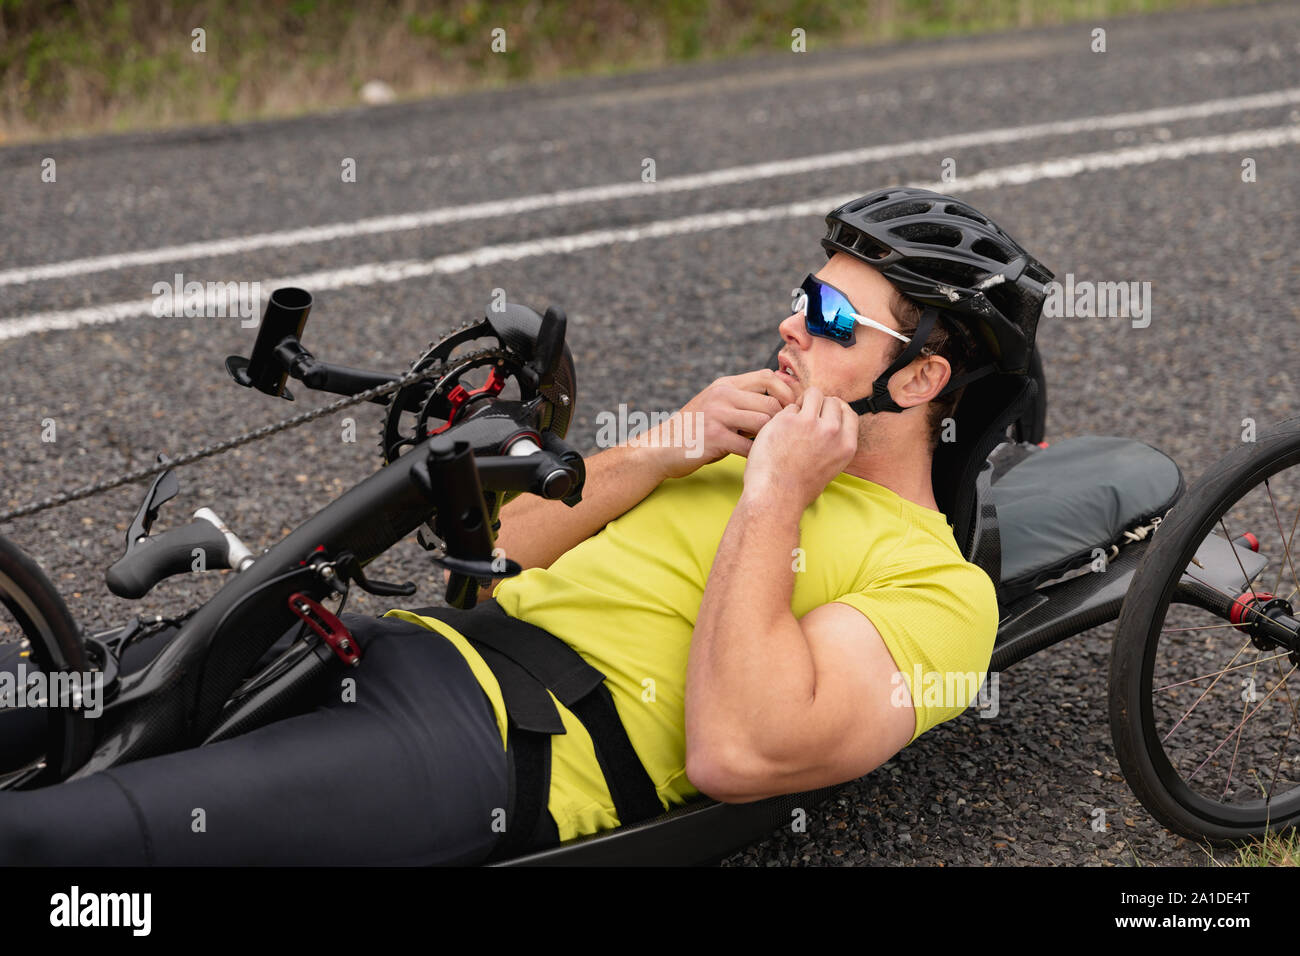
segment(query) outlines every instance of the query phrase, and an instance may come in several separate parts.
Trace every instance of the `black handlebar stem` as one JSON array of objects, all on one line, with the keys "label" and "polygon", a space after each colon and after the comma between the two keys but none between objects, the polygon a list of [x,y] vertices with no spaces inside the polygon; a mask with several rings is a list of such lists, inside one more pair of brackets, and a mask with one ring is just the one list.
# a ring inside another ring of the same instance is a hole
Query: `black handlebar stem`
[{"label": "black handlebar stem", "polygon": [[[318,359],[295,338],[287,338],[276,348],[275,355],[290,377],[304,382],[310,389],[344,395],[354,395],[360,392],[397,381],[401,376],[388,373],[359,369],[327,362]],[[374,404],[389,405],[390,396],[384,395],[369,399]]]},{"label": "black handlebar stem", "polygon": [[[270,395],[292,401],[294,395],[284,386],[288,377],[303,381],[309,388],[344,395],[350,395],[399,380],[399,375],[352,368],[318,360],[300,342],[312,305],[312,296],[303,289],[286,287],[275,290],[268,301],[250,357],[228,356],[225,365],[229,374],[242,386],[255,388]],[[380,396],[369,400],[376,404],[387,405],[390,397]]]}]

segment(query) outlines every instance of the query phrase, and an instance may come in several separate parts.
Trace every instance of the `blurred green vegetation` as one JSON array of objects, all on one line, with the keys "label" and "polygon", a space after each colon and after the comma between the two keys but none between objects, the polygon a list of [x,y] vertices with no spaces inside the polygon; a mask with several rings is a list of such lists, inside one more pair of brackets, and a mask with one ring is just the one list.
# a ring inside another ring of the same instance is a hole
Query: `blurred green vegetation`
[{"label": "blurred green vegetation", "polygon": [[[500,0],[433,0],[93,0],[0,0],[0,140],[279,116],[355,104],[363,84],[372,79],[388,84],[398,98],[412,98],[532,79],[643,69],[669,63],[791,49],[791,30],[804,29],[808,50],[1053,24],[1178,8],[1228,5],[1235,0],[782,0]],[[192,33],[204,30],[206,51],[196,53]],[[505,50],[493,50],[493,30],[504,30]]]},{"label": "blurred green vegetation", "polygon": [[1300,834],[1292,830],[1283,835],[1270,832],[1262,839],[1246,845],[1238,849],[1235,861],[1221,864],[1226,866],[1257,867],[1279,866],[1294,867],[1300,864]]}]

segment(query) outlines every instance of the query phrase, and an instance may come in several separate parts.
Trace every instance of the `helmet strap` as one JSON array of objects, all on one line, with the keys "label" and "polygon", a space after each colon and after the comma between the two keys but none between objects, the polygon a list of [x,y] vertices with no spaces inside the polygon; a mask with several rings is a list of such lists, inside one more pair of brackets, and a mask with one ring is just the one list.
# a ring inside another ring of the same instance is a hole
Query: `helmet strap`
[{"label": "helmet strap", "polygon": [[[857,415],[885,412],[900,412],[904,409],[894,401],[888,390],[888,384],[894,373],[908,364],[919,354],[939,316],[938,310],[931,306],[926,306],[918,322],[917,329],[911,340],[896,359],[874,382],[871,394],[848,404]],[[950,381],[934,398],[941,397],[997,370],[996,364],[991,363],[965,373]]]},{"label": "helmet strap", "polygon": [[938,317],[938,310],[931,306],[925,306],[918,322],[917,328],[910,341],[889,367],[874,381],[870,395],[849,403],[851,409],[857,414],[887,412],[901,412],[902,408],[895,403],[889,393],[888,384],[893,374],[911,362],[920,352],[928,338]]}]

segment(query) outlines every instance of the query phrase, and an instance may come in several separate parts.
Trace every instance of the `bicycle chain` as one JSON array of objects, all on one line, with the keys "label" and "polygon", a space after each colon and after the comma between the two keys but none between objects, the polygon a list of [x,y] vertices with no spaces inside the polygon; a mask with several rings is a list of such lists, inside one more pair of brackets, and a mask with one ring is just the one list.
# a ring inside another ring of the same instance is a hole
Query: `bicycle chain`
[{"label": "bicycle chain", "polygon": [[152,477],[164,471],[220,454],[310,422],[339,410],[406,387],[426,379],[444,375],[450,364],[459,364],[477,353],[465,353],[455,357],[454,362],[443,362],[416,372],[416,367],[435,347],[448,338],[481,324],[482,320],[464,323],[432,342],[411,365],[411,370],[398,380],[375,387],[307,412],[201,448],[195,451],[83,487],[57,493],[0,513],[0,522],[31,515],[103,493],[126,484]]}]

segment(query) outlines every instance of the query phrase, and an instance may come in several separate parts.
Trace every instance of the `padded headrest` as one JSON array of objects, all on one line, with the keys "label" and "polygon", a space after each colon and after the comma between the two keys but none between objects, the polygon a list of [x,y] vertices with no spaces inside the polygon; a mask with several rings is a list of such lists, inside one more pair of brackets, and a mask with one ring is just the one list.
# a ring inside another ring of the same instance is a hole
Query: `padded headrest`
[{"label": "padded headrest", "polygon": [[967,559],[971,559],[971,534],[975,521],[976,478],[993,448],[1007,440],[1007,429],[1023,415],[1037,394],[1037,383],[1027,376],[992,374],[968,385],[955,413],[954,442],[941,442],[935,452],[932,465],[932,483],[936,502],[953,529],[956,542]]}]

